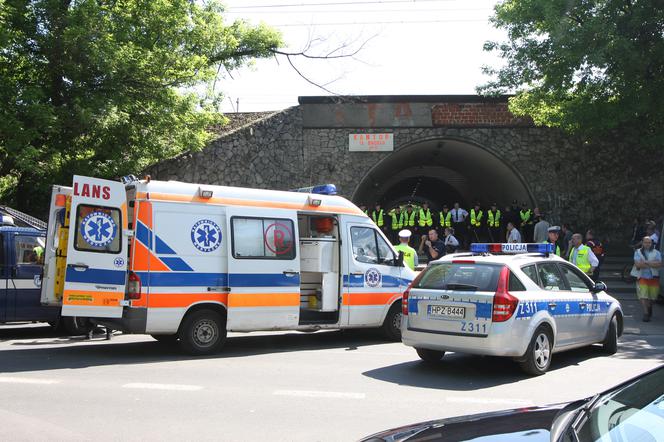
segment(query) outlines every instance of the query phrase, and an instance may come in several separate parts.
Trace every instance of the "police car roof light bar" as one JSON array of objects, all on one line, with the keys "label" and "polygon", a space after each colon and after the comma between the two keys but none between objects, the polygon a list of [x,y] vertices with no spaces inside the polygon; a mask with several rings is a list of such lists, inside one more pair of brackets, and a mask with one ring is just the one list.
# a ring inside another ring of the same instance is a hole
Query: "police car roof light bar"
[{"label": "police car roof light bar", "polygon": [[499,254],[515,254],[534,253],[547,255],[554,252],[554,245],[550,243],[472,243],[470,247],[471,252],[478,254],[484,253]]},{"label": "police car roof light bar", "polygon": [[291,191],[303,193],[309,193],[325,195],[337,195],[337,187],[333,184],[325,184],[323,185],[319,185],[307,187],[292,189]]}]

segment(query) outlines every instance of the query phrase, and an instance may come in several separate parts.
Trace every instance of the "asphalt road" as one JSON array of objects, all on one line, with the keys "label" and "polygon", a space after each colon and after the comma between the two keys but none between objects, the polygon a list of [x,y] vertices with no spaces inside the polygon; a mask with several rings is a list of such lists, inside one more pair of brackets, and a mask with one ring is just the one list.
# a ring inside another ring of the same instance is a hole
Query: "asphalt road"
[{"label": "asphalt road", "polygon": [[387,343],[374,331],[232,334],[223,352],[213,357],[195,358],[182,355],[177,349],[157,342],[148,336],[116,336],[109,342],[100,337],[91,341],[54,335],[47,326],[0,326],[0,419],[4,440],[124,440],[337,441],[354,440],[380,430],[423,420],[502,409],[559,402],[588,396],[664,362],[664,326],[651,326],[647,333],[624,335],[619,353],[611,357],[604,356],[598,346],[555,355],[550,373],[538,378],[526,377],[510,359],[447,354],[440,365],[432,367],[421,363],[413,350],[398,343]]}]

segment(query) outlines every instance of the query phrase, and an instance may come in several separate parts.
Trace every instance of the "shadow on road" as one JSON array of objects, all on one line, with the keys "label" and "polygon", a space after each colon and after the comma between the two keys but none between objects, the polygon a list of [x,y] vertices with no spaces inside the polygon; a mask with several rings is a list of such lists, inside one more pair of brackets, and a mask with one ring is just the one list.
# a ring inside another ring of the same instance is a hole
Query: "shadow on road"
[{"label": "shadow on road", "polygon": [[[446,354],[440,362],[433,364],[422,362],[413,351],[414,360],[364,372],[363,375],[374,379],[401,385],[457,391],[467,391],[507,384],[530,378],[530,376],[522,372],[516,362],[508,358],[469,355],[463,354]],[[554,372],[583,362],[593,358],[648,359],[658,359],[664,362],[664,355],[661,351],[662,339],[658,337],[649,338],[640,336],[621,340],[619,352],[612,356],[608,356],[597,345],[555,354],[549,371]]]},{"label": "shadow on road", "polygon": [[[10,343],[14,348],[0,351],[0,372],[10,373],[67,368],[71,369],[110,365],[125,365],[151,363],[163,361],[183,361],[197,359],[222,359],[275,353],[330,349],[344,349],[351,351],[366,346],[386,343],[378,330],[369,330],[323,331],[309,334],[296,332],[276,335],[253,335],[229,337],[221,353],[209,356],[193,357],[182,353],[176,344],[168,344],[152,341],[126,343],[115,341],[105,342],[101,336],[93,341],[88,341],[83,337],[58,337],[54,332],[22,331],[0,330],[0,340],[55,337],[44,341],[28,341]],[[54,344],[65,345],[58,347],[43,347]]]}]

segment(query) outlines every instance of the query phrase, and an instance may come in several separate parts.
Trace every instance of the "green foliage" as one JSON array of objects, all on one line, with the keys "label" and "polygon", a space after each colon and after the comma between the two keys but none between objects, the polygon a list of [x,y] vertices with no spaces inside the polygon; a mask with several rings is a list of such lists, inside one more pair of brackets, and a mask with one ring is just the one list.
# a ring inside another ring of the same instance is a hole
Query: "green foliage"
[{"label": "green foliage", "polygon": [[221,96],[209,93],[220,67],[235,69],[257,57],[267,57],[282,45],[280,33],[263,25],[251,26],[244,22],[224,23],[222,6],[214,1],[164,0],[0,0],[0,201],[34,213],[45,213],[51,184],[69,184],[74,173],[111,178],[138,172],[151,163],[187,150],[201,149],[212,137],[206,128],[225,121],[217,106]]},{"label": "green foliage", "polygon": [[506,63],[499,69],[485,67],[485,72],[494,76],[494,80],[479,89],[480,93],[498,94],[517,93],[510,101],[510,110],[518,116],[529,115],[537,124],[558,127],[588,139],[620,136],[645,145],[661,146],[664,141],[664,25],[664,2],[660,0],[504,0],[495,7],[494,26],[508,31],[509,41],[504,43],[486,42],[485,50],[498,52]]}]

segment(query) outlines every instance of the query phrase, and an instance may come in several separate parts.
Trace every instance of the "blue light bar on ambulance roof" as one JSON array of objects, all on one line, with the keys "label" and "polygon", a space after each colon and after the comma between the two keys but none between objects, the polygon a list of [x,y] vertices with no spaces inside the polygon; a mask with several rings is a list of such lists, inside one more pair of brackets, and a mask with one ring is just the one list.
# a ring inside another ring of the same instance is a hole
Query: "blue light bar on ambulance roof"
[{"label": "blue light bar on ambulance roof", "polygon": [[309,193],[327,195],[337,195],[337,190],[335,184],[325,184],[323,185],[319,185],[294,189],[292,191],[304,193]]},{"label": "blue light bar on ambulance roof", "polygon": [[554,245],[550,243],[472,243],[469,250],[473,253],[511,254],[528,253],[536,253],[549,254],[554,252]]}]

